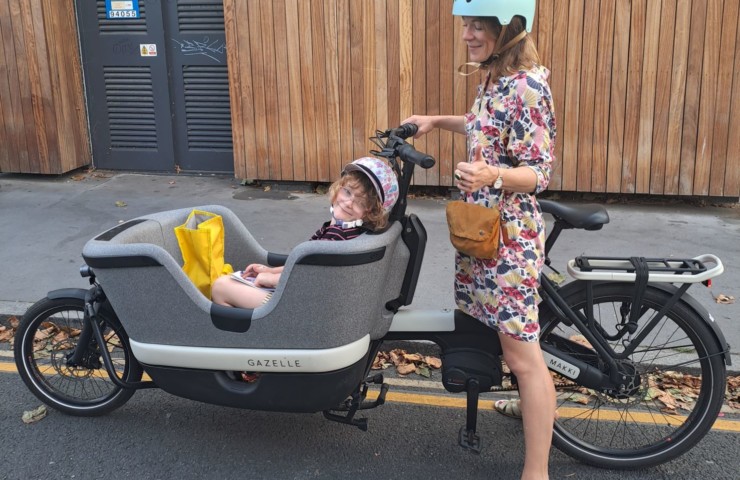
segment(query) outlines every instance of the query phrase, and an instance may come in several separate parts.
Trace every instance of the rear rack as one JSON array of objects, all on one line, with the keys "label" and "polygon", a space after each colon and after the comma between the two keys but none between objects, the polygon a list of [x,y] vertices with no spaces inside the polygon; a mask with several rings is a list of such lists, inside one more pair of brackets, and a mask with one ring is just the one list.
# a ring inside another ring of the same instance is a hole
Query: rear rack
[{"label": "rear rack", "polygon": [[721,274],[724,270],[723,264],[717,256],[710,254],[705,254],[694,258],[686,259],[629,257],[600,257],[580,256],[568,262],[567,269],[570,276],[579,280],[605,280],[629,282],[635,282],[637,278],[636,270],[647,266],[648,272],[648,282],[659,283],[695,283],[704,282]]}]

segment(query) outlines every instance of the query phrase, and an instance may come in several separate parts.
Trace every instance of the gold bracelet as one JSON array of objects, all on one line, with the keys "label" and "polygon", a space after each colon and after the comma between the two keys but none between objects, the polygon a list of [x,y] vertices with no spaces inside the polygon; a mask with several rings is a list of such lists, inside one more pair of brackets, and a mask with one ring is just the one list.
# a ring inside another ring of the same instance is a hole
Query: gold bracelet
[{"label": "gold bracelet", "polygon": [[493,181],[492,187],[497,190],[502,188],[503,184],[503,179],[501,171],[501,168],[497,166],[497,177],[494,182]]}]

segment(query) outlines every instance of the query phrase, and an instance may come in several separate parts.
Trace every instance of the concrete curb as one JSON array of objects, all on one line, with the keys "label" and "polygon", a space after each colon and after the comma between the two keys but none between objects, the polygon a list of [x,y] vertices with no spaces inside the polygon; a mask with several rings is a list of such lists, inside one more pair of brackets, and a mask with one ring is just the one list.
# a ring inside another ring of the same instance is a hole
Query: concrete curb
[{"label": "concrete curb", "polygon": [[13,301],[4,301],[0,300],[0,323],[3,323],[8,317],[15,316],[20,318],[26,311],[33,304],[29,302]]}]

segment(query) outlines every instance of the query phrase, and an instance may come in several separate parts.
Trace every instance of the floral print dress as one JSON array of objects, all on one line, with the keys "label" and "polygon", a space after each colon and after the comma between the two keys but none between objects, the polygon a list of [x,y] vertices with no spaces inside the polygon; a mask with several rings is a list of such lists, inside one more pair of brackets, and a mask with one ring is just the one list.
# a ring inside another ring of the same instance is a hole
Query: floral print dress
[{"label": "floral print dress", "polygon": [[477,98],[470,112],[465,117],[470,163],[477,145],[482,145],[483,157],[489,165],[510,168],[525,165],[537,174],[537,185],[533,193],[519,193],[485,187],[478,191],[463,195],[463,201],[501,209],[502,227],[506,229],[508,241],[500,247],[498,259],[487,260],[456,253],[455,300],[460,309],[500,332],[526,342],[536,342],[539,336],[538,309],[539,296],[537,290],[544,261],[545,225],[539,206],[534,195],[547,189],[554,159],[555,121],[552,96],[547,80],[550,71],[541,66],[517,73],[479,86]]}]

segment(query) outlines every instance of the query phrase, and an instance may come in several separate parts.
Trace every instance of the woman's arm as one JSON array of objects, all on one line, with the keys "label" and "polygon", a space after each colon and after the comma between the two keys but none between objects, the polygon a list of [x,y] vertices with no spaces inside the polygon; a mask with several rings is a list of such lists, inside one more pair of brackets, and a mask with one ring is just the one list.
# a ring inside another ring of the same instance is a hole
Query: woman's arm
[{"label": "woman's arm", "polygon": [[418,131],[414,138],[418,138],[428,133],[435,128],[438,128],[456,133],[465,134],[465,119],[463,115],[457,116],[450,115],[446,116],[432,116],[414,115],[404,120],[401,124],[412,123],[418,125]]},{"label": "woman's arm", "polygon": [[456,184],[458,188],[467,193],[479,190],[485,186],[493,186],[500,174],[503,181],[501,188],[511,192],[531,193],[536,189],[538,180],[536,172],[528,166],[524,165],[513,168],[503,168],[488,165],[482,157],[482,148],[479,144],[476,148],[474,163],[463,162],[458,164],[456,172],[460,177]]}]

